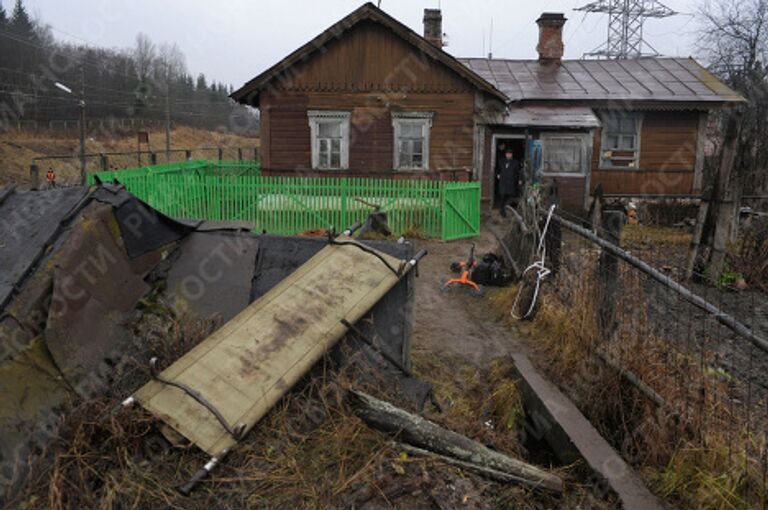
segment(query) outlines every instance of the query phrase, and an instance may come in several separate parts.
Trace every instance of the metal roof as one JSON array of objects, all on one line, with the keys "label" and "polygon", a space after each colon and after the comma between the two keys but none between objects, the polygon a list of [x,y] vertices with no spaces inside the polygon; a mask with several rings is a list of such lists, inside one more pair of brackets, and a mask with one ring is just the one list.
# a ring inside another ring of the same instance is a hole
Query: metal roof
[{"label": "metal roof", "polygon": [[508,126],[525,127],[532,126],[544,128],[551,127],[591,128],[600,126],[600,121],[591,108],[584,106],[556,106],[552,105],[540,106],[529,105],[517,106],[512,105],[506,114],[499,115],[496,119],[489,119],[489,124],[500,124]]},{"label": "metal roof", "polygon": [[511,101],[522,100],[635,101],[694,102],[716,103],[744,101],[742,97],[724,84],[692,58],[666,58],[645,57],[625,60],[564,60],[559,64],[542,64],[535,60],[518,60],[475,58],[462,58],[458,60],[506,94]]}]

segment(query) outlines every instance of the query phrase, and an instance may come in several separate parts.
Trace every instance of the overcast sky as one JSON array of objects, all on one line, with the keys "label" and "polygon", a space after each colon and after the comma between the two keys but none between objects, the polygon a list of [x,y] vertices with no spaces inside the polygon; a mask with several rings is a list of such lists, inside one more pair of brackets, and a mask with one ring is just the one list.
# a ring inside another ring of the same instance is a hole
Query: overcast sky
[{"label": "overcast sky", "polygon": [[[238,87],[318,34],[362,4],[360,0],[145,0],[24,0],[31,14],[51,26],[57,38],[109,47],[132,47],[138,31],[144,31],[155,43],[176,42],[185,54],[189,71],[194,74],[204,72],[207,77]],[[492,29],[492,49],[494,57],[531,58],[536,57],[537,28],[534,21],[542,11],[564,12],[567,18],[564,35],[566,58],[579,58],[605,41],[608,16],[572,11],[589,0],[427,0],[382,0],[381,8],[417,32],[422,33],[423,8],[441,6],[443,14],[443,28],[448,38],[447,51],[456,56],[480,56],[488,54]],[[661,54],[673,56],[697,56],[696,39],[697,20],[692,16],[700,0],[667,0],[665,4],[682,14],[670,18],[646,21],[645,37]],[[12,0],[1,0],[9,14],[12,9]]]}]

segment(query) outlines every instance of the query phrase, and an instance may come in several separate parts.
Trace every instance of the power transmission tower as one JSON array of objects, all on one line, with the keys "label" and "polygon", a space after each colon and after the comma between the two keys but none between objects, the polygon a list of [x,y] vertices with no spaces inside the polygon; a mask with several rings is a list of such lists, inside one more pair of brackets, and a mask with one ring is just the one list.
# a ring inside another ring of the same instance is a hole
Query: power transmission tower
[{"label": "power transmission tower", "polygon": [[[659,54],[648,42],[643,39],[643,23],[648,18],[663,18],[677,14],[676,12],[656,0],[597,0],[574,10],[590,13],[607,13],[609,17],[606,43],[584,55],[600,58],[617,59],[636,58],[642,56],[655,56]],[[646,47],[649,51],[644,51]]]}]

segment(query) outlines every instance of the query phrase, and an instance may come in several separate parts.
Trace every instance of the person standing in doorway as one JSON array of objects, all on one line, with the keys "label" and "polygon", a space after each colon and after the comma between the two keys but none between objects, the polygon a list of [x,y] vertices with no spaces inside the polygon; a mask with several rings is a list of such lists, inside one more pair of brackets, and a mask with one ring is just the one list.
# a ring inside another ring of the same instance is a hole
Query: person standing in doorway
[{"label": "person standing in doorway", "polygon": [[512,149],[507,149],[500,166],[499,185],[499,189],[502,199],[500,212],[502,217],[506,217],[506,213],[505,206],[510,205],[516,207],[523,185],[523,175],[522,168],[519,161],[515,159]]}]

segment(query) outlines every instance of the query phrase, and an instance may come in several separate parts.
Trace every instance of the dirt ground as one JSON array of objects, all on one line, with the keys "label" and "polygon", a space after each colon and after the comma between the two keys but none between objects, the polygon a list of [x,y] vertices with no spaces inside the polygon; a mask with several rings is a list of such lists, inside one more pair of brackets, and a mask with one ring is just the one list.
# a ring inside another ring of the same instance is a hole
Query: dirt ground
[{"label": "dirt ground", "polygon": [[498,313],[490,308],[484,298],[475,296],[463,288],[453,288],[446,292],[440,290],[441,278],[453,277],[450,267],[451,263],[467,259],[471,243],[476,243],[475,255],[479,257],[488,252],[496,250],[497,242],[493,234],[493,229],[500,229],[501,223],[496,214],[483,216],[481,235],[477,238],[449,242],[433,241],[417,241],[417,249],[426,248],[430,254],[419,264],[419,276],[416,280],[412,350],[417,351],[446,352],[460,357],[480,368],[486,367],[492,359],[509,353],[525,351],[523,344],[508,327],[499,321]]}]

